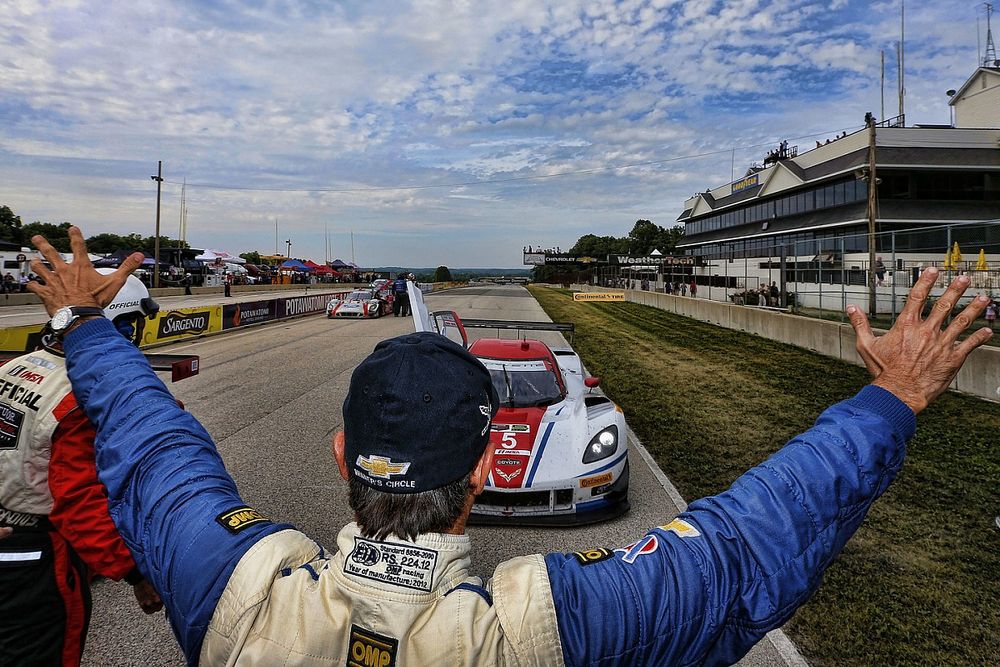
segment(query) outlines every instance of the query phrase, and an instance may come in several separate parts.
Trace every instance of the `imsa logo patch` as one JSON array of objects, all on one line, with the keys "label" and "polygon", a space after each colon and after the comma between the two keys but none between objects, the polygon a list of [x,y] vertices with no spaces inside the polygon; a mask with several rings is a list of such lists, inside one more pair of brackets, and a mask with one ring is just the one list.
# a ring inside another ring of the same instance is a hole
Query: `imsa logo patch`
[{"label": "imsa logo patch", "polygon": [[395,667],[398,644],[397,639],[378,634],[352,625],[346,667]]},{"label": "imsa logo patch", "polygon": [[216,517],[217,522],[233,534],[237,534],[242,530],[255,523],[268,521],[269,520],[256,510],[248,507],[241,507],[225,512]]}]

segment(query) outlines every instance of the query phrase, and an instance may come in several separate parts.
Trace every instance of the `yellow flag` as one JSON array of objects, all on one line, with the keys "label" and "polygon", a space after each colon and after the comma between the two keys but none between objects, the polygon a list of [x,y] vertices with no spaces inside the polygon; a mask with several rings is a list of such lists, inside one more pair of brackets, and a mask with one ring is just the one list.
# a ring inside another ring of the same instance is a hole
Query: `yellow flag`
[{"label": "yellow flag", "polygon": [[963,257],[960,250],[958,242],[956,241],[953,246],[952,255],[952,259],[953,263],[957,265],[957,263],[963,261]]},{"label": "yellow flag", "polygon": [[948,249],[945,254],[944,262],[942,266],[943,269],[948,270],[954,269],[954,264],[952,258],[952,252]]},{"label": "yellow flag", "polygon": [[979,252],[978,260],[976,268],[977,271],[984,271],[988,269],[986,259],[985,250],[981,249]]}]

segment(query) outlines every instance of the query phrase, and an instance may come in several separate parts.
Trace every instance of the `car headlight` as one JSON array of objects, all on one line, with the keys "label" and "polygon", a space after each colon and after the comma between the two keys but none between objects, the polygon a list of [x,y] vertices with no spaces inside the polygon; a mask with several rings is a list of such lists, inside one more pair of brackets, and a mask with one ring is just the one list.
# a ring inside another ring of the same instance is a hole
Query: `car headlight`
[{"label": "car headlight", "polygon": [[612,455],[617,451],[618,445],[618,430],[615,424],[604,429],[594,436],[586,447],[583,458],[583,463],[591,463],[608,457]]}]

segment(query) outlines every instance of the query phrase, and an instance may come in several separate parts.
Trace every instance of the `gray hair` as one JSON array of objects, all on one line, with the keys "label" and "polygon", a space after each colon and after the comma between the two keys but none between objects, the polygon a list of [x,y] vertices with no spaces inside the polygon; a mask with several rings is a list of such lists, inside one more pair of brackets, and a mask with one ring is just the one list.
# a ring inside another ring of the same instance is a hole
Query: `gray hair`
[{"label": "gray hair", "polygon": [[419,534],[446,531],[452,527],[464,511],[470,490],[470,473],[463,477],[440,488],[418,493],[388,493],[375,490],[352,477],[349,480],[349,504],[355,513],[362,535],[371,539],[382,540],[390,533],[407,540],[415,540]]}]

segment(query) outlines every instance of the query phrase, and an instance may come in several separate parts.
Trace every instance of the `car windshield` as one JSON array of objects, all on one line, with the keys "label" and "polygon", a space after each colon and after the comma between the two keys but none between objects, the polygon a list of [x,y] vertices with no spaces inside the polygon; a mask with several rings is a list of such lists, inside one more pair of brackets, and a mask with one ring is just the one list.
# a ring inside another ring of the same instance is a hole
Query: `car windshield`
[{"label": "car windshield", "polygon": [[373,298],[370,292],[361,290],[357,290],[348,294],[345,300],[350,301],[365,301],[369,300]]},{"label": "car windshield", "polygon": [[492,382],[503,405],[510,407],[530,407],[548,405],[561,400],[562,392],[555,374],[543,360],[503,360],[481,359],[491,375]]}]

